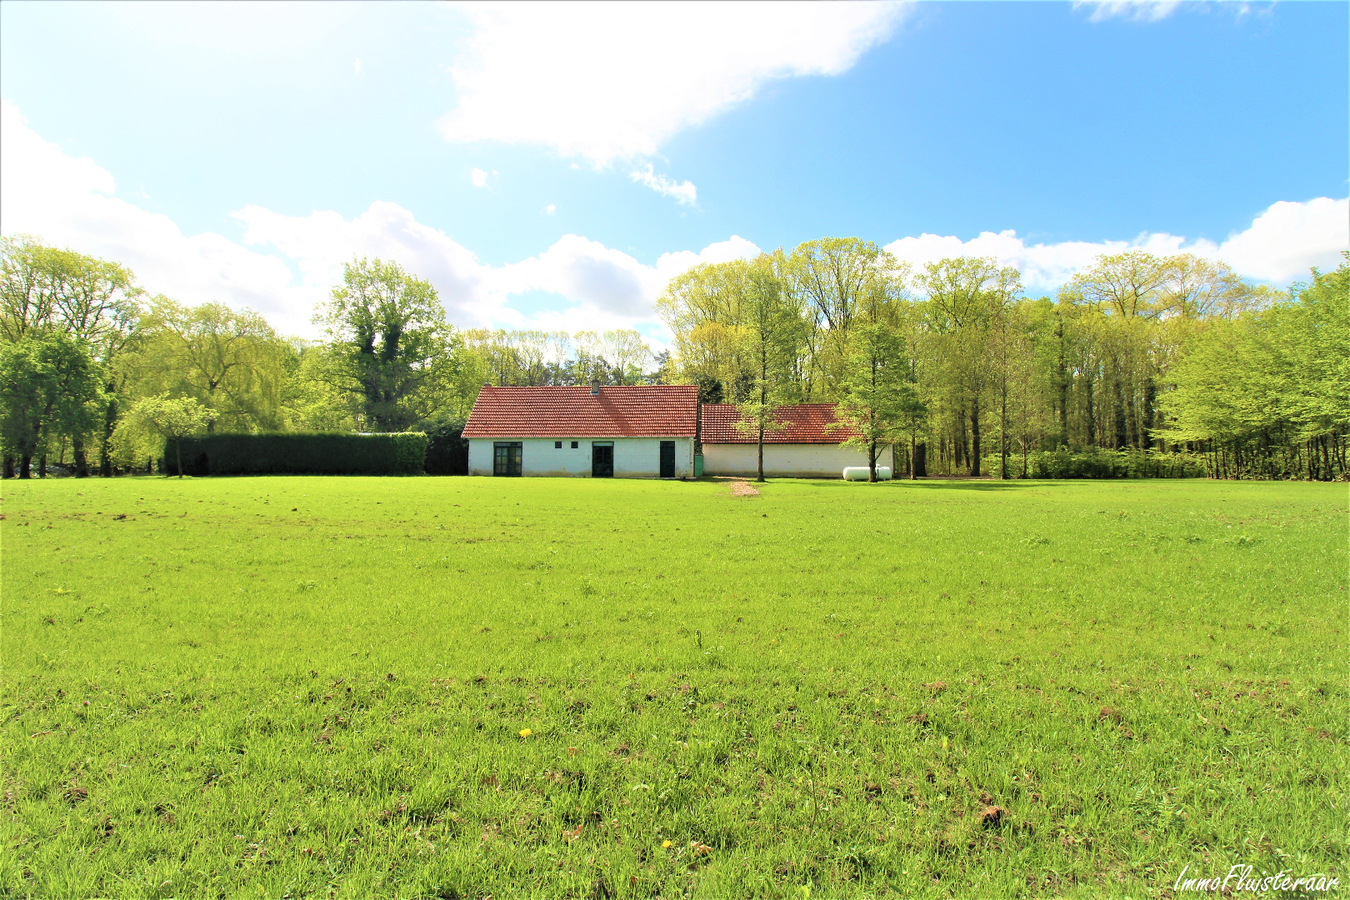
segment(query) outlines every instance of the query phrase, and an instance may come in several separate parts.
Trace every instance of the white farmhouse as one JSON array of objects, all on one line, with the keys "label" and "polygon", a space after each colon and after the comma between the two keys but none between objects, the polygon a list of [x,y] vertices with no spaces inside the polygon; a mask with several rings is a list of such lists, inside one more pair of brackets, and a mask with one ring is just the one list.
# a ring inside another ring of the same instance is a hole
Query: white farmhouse
[{"label": "white farmhouse", "polygon": [[588,387],[482,387],[462,434],[469,443],[469,475],[500,476],[649,477],[671,478],[693,476],[694,445],[698,424],[698,388],[692,385],[594,386]]},{"label": "white farmhouse", "polygon": [[[764,473],[766,477],[822,477],[839,478],[844,467],[868,466],[866,451],[840,445],[856,433],[848,428],[827,428],[837,422],[834,404],[800,404],[780,407],[775,418],[786,428],[764,434]],[[732,404],[704,404],[701,408],[701,441],[704,460],[703,474],[713,476],[755,476],[757,472],[757,436],[734,427],[741,418]],[[893,468],[893,446],[878,446],[876,464]]]}]

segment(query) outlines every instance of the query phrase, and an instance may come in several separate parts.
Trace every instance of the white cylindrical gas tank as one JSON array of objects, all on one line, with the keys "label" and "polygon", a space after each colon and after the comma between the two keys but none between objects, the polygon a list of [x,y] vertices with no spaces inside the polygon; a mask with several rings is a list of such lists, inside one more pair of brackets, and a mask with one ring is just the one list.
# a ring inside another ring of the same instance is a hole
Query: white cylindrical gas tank
[{"label": "white cylindrical gas tank", "polygon": [[[843,469],[843,478],[847,481],[869,481],[869,468],[865,466],[860,467],[847,467]],[[878,481],[885,481],[892,479],[892,471],[890,467],[878,466],[876,469],[876,476]]]}]

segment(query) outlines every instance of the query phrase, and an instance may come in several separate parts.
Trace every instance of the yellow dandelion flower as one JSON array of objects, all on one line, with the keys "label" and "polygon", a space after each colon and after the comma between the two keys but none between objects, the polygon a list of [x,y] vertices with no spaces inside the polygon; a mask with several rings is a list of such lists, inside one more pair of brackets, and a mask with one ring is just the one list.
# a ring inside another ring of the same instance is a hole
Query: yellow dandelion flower
[{"label": "yellow dandelion flower", "polygon": [[520,731],[519,734],[521,738],[528,738],[532,733],[531,729],[525,728]]},{"label": "yellow dandelion flower", "polygon": [[663,849],[668,849],[672,846],[672,842],[669,840],[665,840],[662,844]]}]

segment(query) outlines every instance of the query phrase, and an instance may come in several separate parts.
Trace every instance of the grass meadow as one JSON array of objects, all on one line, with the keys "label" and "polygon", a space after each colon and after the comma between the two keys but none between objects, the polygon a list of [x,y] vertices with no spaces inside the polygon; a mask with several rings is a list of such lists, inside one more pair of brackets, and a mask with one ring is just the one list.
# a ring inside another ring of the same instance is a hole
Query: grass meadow
[{"label": "grass meadow", "polygon": [[1232,865],[1345,878],[1349,833],[1347,542],[1350,502],[1345,485],[1209,482],[769,482],[758,496],[734,496],[726,483],[531,479],[266,478],[6,481],[1,525],[0,896],[11,897],[1001,897],[1171,897],[1176,877],[1225,875]]}]

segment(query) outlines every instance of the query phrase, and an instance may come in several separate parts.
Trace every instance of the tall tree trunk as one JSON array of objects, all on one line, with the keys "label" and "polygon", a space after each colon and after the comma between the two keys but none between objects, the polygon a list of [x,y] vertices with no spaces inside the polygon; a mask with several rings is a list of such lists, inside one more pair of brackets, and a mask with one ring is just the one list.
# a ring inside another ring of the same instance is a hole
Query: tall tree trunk
[{"label": "tall tree trunk", "polygon": [[913,468],[913,477],[927,477],[926,465],[927,447],[926,442],[921,442],[916,445],[912,464]]},{"label": "tall tree trunk", "polygon": [[23,453],[20,457],[19,479],[31,479],[31,454]]},{"label": "tall tree trunk", "polygon": [[981,449],[980,442],[981,438],[979,424],[979,403],[977,399],[971,406],[971,422],[972,448],[969,473],[973,477],[977,477],[981,474],[980,469],[980,455]]},{"label": "tall tree trunk", "polygon": [[876,470],[876,442],[872,441],[869,445],[869,483],[876,483],[877,479]]},{"label": "tall tree trunk", "polygon": [[1129,444],[1126,432],[1126,420],[1122,387],[1119,377],[1115,375],[1112,379],[1113,418],[1115,449],[1123,449]]},{"label": "tall tree trunk", "polygon": [[908,463],[910,480],[916,480],[917,476],[916,455],[916,439],[914,433],[911,431],[911,441],[909,458]]},{"label": "tall tree trunk", "polygon": [[75,474],[77,478],[87,478],[89,475],[88,468],[87,453],[84,444],[83,435],[75,435],[72,439]]},{"label": "tall tree trunk", "polygon": [[1096,448],[1096,426],[1094,402],[1094,383],[1090,376],[1085,379],[1086,423],[1086,443],[1089,448]]},{"label": "tall tree trunk", "polygon": [[39,478],[46,478],[48,474],[47,470],[48,468],[48,462],[47,455],[44,451],[39,457]]},{"label": "tall tree trunk", "polygon": [[1143,419],[1141,436],[1143,449],[1152,449],[1153,439],[1153,432],[1155,428],[1157,397],[1157,385],[1154,377],[1150,376],[1145,380],[1145,390],[1143,404]]},{"label": "tall tree trunk", "polygon": [[764,431],[763,422],[761,421],[758,428],[757,449],[757,476],[756,481],[761,483],[765,481],[763,460],[764,442]]},{"label": "tall tree trunk", "polygon": [[15,461],[13,456],[8,454],[3,456],[3,479],[11,479],[15,477]]},{"label": "tall tree trunk", "polygon": [[1138,407],[1132,385],[1125,396],[1126,402],[1127,446],[1136,449],[1140,449],[1140,431],[1138,425]]},{"label": "tall tree trunk", "polygon": [[[100,477],[112,477],[111,446],[111,438],[115,427],[117,416],[117,400],[114,396],[109,402],[105,412],[104,428],[100,448]],[[110,392],[116,387],[113,383],[109,383],[108,388]]]},{"label": "tall tree trunk", "polygon": [[1068,398],[1070,383],[1064,341],[1063,319],[1057,313],[1055,335],[1059,343],[1059,351],[1057,359],[1057,380],[1056,385],[1059,402],[1059,414],[1060,434],[1057,444],[1067,446],[1069,441],[1068,428]]},{"label": "tall tree trunk", "polygon": [[1008,468],[1009,446],[1007,434],[1008,427],[1007,402],[1007,387],[1005,379],[1002,385],[1001,394],[1000,427],[1000,442],[1001,472],[1000,477],[1003,481],[1008,479]]},{"label": "tall tree trunk", "polygon": [[955,449],[952,471],[967,464],[968,456],[967,433],[967,413],[964,408],[960,411],[958,423],[958,431],[956,436]]}]

